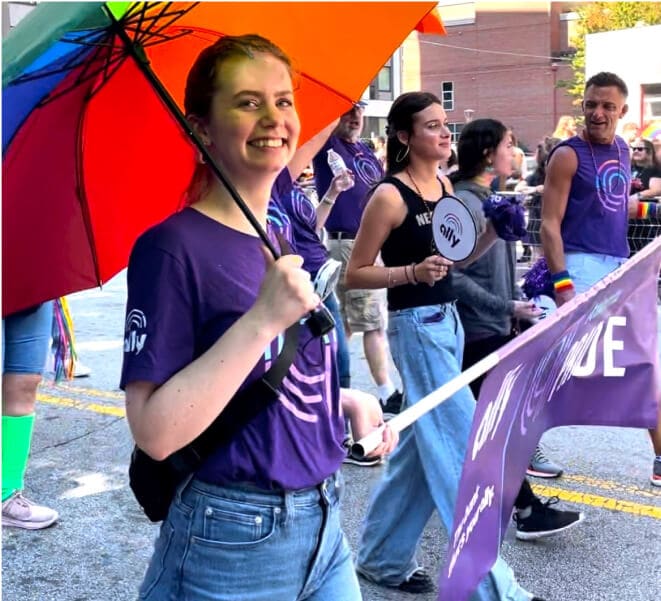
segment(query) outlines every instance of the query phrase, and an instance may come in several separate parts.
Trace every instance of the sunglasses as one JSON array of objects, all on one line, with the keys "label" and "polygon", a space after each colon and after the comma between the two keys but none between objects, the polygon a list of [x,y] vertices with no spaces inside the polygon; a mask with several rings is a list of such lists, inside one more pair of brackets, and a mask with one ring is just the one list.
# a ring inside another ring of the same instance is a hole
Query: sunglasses
[{"label": "sunglasses", "polygon": [[646,147],[637,147],[631,146],[631,149],[633,152],[638,151],[642,151],[640,152],[646,151]]}]

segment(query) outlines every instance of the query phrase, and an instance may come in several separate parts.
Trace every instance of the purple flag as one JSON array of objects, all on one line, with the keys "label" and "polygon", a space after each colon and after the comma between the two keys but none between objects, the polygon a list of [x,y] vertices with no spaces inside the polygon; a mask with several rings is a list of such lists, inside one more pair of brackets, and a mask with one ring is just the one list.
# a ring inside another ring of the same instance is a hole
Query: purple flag
[{"label": "purple flag", "polygon": [[661,238],[651,243],[619,269],[498,351],[498,363],[491,371],[482,386],[465,458],[446,558],[439,582],[439,599],[446,601],[466,601],[495,562],[504,533],[510,522],[511,511],[531,454],[544,431],[557,426],[584,425],[654,427],[658,415],[657,284],[661,259]]}]

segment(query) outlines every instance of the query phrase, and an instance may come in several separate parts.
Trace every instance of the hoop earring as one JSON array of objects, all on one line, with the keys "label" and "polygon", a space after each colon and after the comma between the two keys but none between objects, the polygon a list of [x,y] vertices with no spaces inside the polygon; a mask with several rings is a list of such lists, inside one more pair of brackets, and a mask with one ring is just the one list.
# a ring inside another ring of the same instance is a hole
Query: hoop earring
[{"label": "hoop earring", "polygon": [[409,151],[409,147],[407,144],[403,155],[401,155],[401,148],[398,152],[395,158],[396,163],[401,163],[408,155]]}]

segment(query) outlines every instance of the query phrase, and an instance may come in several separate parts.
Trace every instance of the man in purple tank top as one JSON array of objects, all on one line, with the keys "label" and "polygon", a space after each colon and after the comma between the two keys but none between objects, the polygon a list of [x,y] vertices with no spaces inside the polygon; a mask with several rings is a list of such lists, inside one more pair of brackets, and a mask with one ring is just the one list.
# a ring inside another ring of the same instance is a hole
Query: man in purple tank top
[{"label": "man in purple tank top", "polygon": [[[600,72],[587,80],[582,105],[586,126],[581,133],[558,144],[551,153],[546,172],[542,209],[541,240],[545,257],[552,275],[556,304],[560,306],[588,289],[624,263],[629,256],[629,248],[627,239],[628,219],[652,217],[656,215],[656,203],[641,202],[637,197],[629,198],[630,178],[630,157],[627,143],[615,133],[618,121],[626,115],[628,90],[624,81],[614,73]],[[655,456],[651,483],[661,487],[661,421],[655,430],[650,430]]]}]

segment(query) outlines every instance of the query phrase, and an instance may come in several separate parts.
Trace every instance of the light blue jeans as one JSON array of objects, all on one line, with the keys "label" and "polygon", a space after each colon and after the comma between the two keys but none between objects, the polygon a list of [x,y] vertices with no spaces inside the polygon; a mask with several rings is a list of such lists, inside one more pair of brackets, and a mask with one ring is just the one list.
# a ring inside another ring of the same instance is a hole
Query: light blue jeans
[{"label": "light blue jeans", "polygon": [[[359,570],[384,585],[397,585],[410,576],[418,567],[416,551],[424,529],[434,510],[438,512],[447,531],[451,530],[460,477],[476,401],[467,385],[436,408],[420,418],[400,434],[400,442],[390,458],[385,474],[370,503],[362,534],[357,561]],[[461,370],[464,341],[464,333],[455,305],[449,303],[390,312],[388,331],[391,353],[404,385],[404,406],[412,405],[459,374]],[[509,566],[500,557],[471,600],[490,601],[528,601],[532,596],[519,586]]]},{"label": "light blue jeans", "polygon": [[185,485],[175,498],[155,544],[155,550],[140,590],[140,599],[158,601],[361,601],[361,596],[348,544],[340,526],[340,497],[343,484],[339,472],[316,487],[297,491],[268,491],[255,488],[250,485],[222,487],[195,480]]},{"label": "light blue jeans", "polygon": [[29,312],[22,312],[8,316],[2,322],[3,329],[2,336],[2,373],[40,375],[44,373],[48,352],[53,316],[53,302],[49,301],[40,305],[36,310]]},{"label": "light blue jeans", "polygon": [[341,388],[351,388],[350,354],[342,317],[336,293],[332,292],[324,301],[325,305],[331,313],[335,321],[335,325],[337,336],[337,358],[340,383]]},{"label": "light blue jeans", "polygon": [[621,266],[627,259],[625,258],[602,254],[575,252],[566,252],[565,257],[566,269],[569,273],[574,285],[577,294],[587,291],[591,287],[607,275]]}]

